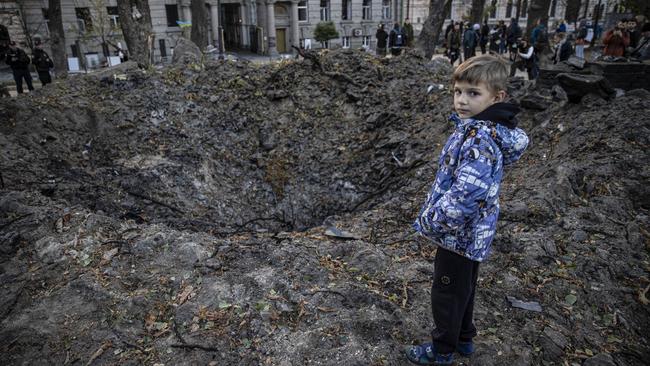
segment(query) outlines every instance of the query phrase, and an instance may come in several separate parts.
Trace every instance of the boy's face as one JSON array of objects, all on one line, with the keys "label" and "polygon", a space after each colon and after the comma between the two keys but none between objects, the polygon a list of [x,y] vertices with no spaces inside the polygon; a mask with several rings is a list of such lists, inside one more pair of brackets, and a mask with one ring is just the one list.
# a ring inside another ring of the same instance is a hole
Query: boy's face
[{"label": "boy's face", "polygon": [[490,90],[485,83],[473,84],[463,81],[459,81],[454,84],[454,107],[460,118],[468,118],[476,115],[495,103],[500,102],[505,98],[505,91],[502,90],[496,93]]}]

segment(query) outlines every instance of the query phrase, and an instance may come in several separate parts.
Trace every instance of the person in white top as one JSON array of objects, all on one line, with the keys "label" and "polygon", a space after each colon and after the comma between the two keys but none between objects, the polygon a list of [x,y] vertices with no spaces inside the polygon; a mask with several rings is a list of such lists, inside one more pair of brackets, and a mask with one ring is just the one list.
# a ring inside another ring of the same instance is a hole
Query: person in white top
[{"label": "person in white top", "polygon": [[517,45],[517,53],[518,57],[516,61],[511,65],[510,76],[514,76],[517,69],[523,70],[525,68],[528,74],[528,79],[531,80],[536,79],[538,76],[539,70],[537,62],[537,57],[534,50],[533,46],[529,44],[527,40],[520,40]]}]

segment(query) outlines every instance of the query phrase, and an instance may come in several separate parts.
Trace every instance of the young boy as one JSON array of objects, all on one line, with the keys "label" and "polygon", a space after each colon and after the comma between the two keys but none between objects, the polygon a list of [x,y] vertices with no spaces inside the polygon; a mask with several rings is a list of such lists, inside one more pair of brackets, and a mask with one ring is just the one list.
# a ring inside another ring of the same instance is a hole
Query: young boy
[{"label": "young boy", "polygon": [[473,337],[477,334],[472,317],[479,263],[488,257],[499,212],[498,194],[504,166],[517,161],[528,145],[528,137],[517,125],[516,114],[520,111],[517,106],[503,102],[506,95],[507,66],[499,57],[490,55],[481,55],[469,59],[460,65],[453,74],[454,90],[454,107],[456,111],[450,118],[455,123],[455,130],[449,138],[440,155],[439,166],[433,186],[414,224],[415,230],[438,245],[431,296],[435,327],[432,333],[432,343],[408,347],[405,352],[409,360],[420,365],[452,365],[454,351],[466,357],[474,352]]}]

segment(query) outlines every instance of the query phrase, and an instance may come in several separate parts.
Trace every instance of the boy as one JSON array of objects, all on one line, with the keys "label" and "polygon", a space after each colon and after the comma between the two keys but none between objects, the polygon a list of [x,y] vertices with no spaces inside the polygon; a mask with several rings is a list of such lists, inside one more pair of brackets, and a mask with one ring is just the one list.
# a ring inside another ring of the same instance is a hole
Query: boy
[{"label": "boy", "polygon": [[415,230],[438,244],[431,297],[435,328],[432,332],[432,342],[406,348],[406,355],[411,362],[421,365],[452,365],[454,352],[467,356],[474,352],[473,338],[477,333],[472,320],[475,291],[479,263],[488,257],[499,213],[498,194],[504,166],[517,161],[529,143],[528,137],[517,125],[516,114],[520,111],[517,106],[503,102],[506,95],[507,66],[499,57],[490,55],[481,55],[469,59],[460,65],[453,74],[455,112],[450,118],[455,124],[455,130],[449,138],[439,157],[439,166],[433,186],[414,224]]}]

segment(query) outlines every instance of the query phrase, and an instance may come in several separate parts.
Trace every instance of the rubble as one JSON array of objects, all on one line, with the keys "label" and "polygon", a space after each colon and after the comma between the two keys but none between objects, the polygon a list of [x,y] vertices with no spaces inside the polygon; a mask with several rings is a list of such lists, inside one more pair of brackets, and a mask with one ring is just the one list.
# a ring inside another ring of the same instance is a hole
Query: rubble
[{"label": "rubble", "polygon": [[[399,365],[408,363],[401,353],[402,345],[427,339],[431,326],[430,291],[435,246],[414,234],[410,226],[433,180],[437,155],[450,131],[451,93],[446,89],[428,92],[428,85],[448,85],[450,68],[441,61],[429,62],[415,53],[383,60],[359,51],[341,50],[268,65],[227,61],[207,62],[203,68],[175,66],[161,70],[131,71],[109,83],[90,77],[75,77],[28,96],[0,100],[0,168],[4,184],[0,192],[0,356],[6,364],[70,363],[127,364],[349,365],[354,364]],[[517,79],[511,82],[513,100],[524,107],[520,122],[532,140],[525,156],[506,173],[501,191],[501,215],[492,257],[481,266],[475,313],[477,354],[460,360],[462,364],[501,365],[585,364],[645,365],[650,353],[645,333],[650,325],[647,308],[649,223],[648,152],[650,126],[647,91],[631,91],[610,101],[586,95],[579,104],[567,103],[561,93],[548,91]],[[512,309],[505,296],[539,303],[542,313]],[[524,101],[533,92],[543,97],[546,109],[527,109]],[[327,235],[352,232],[350,241]]]}]

